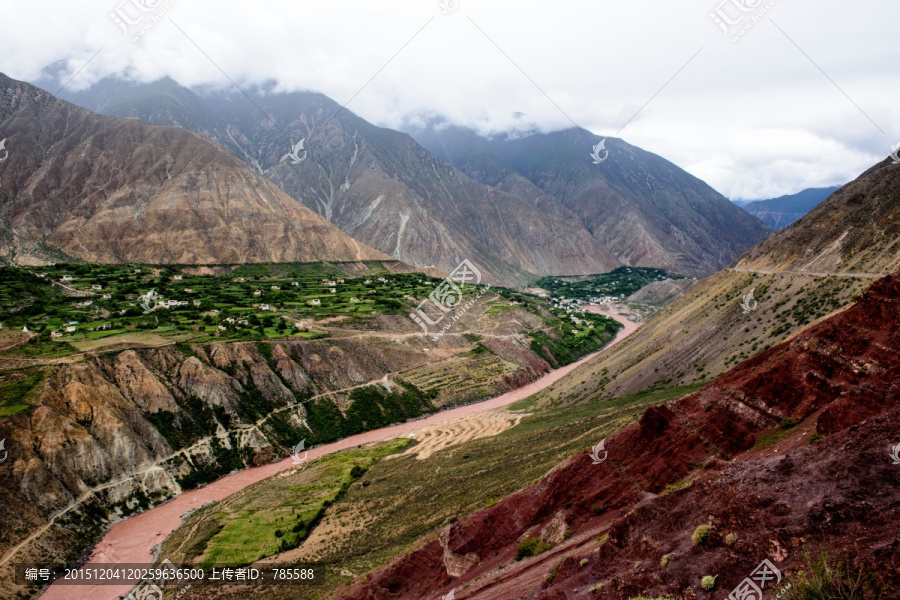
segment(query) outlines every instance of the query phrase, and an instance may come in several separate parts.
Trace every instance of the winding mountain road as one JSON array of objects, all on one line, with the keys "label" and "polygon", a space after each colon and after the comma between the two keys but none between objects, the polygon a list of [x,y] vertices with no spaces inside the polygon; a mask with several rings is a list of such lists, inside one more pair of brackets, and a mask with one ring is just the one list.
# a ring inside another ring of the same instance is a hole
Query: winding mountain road
[{"label": "winding mountain road", "polygon": [[754,273],[768,275],[790,274],[797,275],[803,275],[817,277],[838,277],[861,278],[869,278],[878,279],[886,276],[886,273],[879,274],[855,272],[817,272],[793,270],[779,270],[775,269],[769,270],[759,269],[737,268],[727,268],[728,271],[746,273]]}]

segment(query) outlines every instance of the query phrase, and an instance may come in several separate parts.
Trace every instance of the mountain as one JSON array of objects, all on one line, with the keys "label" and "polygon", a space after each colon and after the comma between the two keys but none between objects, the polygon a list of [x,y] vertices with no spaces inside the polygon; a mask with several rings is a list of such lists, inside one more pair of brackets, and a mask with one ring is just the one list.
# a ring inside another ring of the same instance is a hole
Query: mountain
[{"label": "mountain", "polygon": [[780,231],[754,248],[738,263],[737,268],[763,270],[772,269],[815,272],[865,272],[878,274],[900,268],[900,170],[900,165],[893,164],[892,160],[886,159],[865,172],[856,180],[844,186],[790,227]]},{"label": "mountain", "polygon": [[747,202],[738,205],[742,208],[776,229],[782,229],[796,221],[814,208],[840,188],[840,186],[834,186],[823,188],[809,188],[795,194],[787,195],[772,199]]},{"label": "mountain", "polygon": [[578,403],[594,398],[708,380],[747,358],[782,341],[808,325],[852,304],[877,278],[900,269],[900,167],[888,159],[866,171],[792,225],[765,239],[725,270],[705,280],[649,320],[635,334],[539,394],[538,404]]},{"label": "mountain", "polygon": [[475,179],[497,188],[526,195],[545,193],[557,198],[601,244],[608,248],[626,265],[659,267],[686,275],[707,276],[719,270],[771,232],[768,226],[741,210],[705,183],[662,158],[615,138],[605,138],[605,150],[598,150],[598,158],[608,157],[599,164],[593,164],[589,154],[602,139],[585,130],[577,129],[518,137],[502,136],[486,140],[466,128],[432,125],[426,128],[409,130],[425,147],[444,158]]},{"label": "mountain", "polygon": [[296,201],[226,151],[193,132],[151,125],[137,120],[102,116],[58,99],[40,89],[0,74],[0,126],[9,156],[0,166],[2,217],[0,224],[0,252],[9,262],[30,263],[71,258],[93,262],[206,263],[345,261],[388,258],[382,253],[359,243]]},{"label": "mountain", "polygon": [[[436,598],[456,590],[462,599],[603,599],[724,597],[753,574],[764,560],[769,560],[769,577],[761,581],[769,597],[793,588],[791,597],[896,598],[899,525],[895,515],[900,475],[890,456],[900,419],[896,382],[900,371],[900,273],[879,280],[853,307],[750,359],[696,393],[646,410],[638,422],[605,439],[605,450],[578,453],[526,488],[448,524],[412,545],[387,565],[359,578],[335,597],[351,600],[412,599],[427,594]],[[817,578],[847,586],[845,593],[803,594],[802,589]],[[600,439],[585,439],[586,450]]]},{"label": "mountain", "polygon": [[[281,93],[255,88],[247,91],[253,103],[241,94],[225,92],[194,93],[168,79],[145,85],[108,79],[66,97],[77,104],[108,114],[193,130],[218,143],[274,182],[285,192],[342,229],[346,233],[406,263],[450,272],[466,257],[482,270],[488,282],[521,285],[547,274],[573,275],[605,272],[619,266],[619,261],[578,222],[574,215],[551,196],[540,192],[525,196],[493,188],[473,180],[423,148],[408,135],[372,125],[321,94],[307,92]],[[304,144],[296,164],[287,154],[301,140]]]}]

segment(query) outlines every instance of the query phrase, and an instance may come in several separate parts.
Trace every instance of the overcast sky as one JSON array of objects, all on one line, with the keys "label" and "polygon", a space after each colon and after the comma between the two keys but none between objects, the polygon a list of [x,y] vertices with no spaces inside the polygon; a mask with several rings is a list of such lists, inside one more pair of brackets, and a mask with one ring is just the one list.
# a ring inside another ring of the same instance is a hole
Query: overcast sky
[{"label": "overcast sky", "polygon": [[[615,136],[673,161],[731,198],[768,198],[812,187],[845,183],[885,156],[900,139],[900,3],[896,0],[724,0],[498,0],[446,0],[445,13],[439,0],[253,0],[94,0],[33,2],[0,0],[0,71],[20,80],[36,80],[45,65],[65,59],[72,88],[81,88],[114,73],[147,82],[168,75],[185,85],[232,86],[225,74],[240,85],[276,80],[282,90],[318,90],[373,123],[397,128],[424,115],[439,115],[487,133],[535,127],[546,131],[578,125],[602,136]],[[133,23],[127,35],[109,14]],[[718,11],[720,21],[734,23],[720,27],[709,15]],[[137,41],[130,40],[150,24]]]}]

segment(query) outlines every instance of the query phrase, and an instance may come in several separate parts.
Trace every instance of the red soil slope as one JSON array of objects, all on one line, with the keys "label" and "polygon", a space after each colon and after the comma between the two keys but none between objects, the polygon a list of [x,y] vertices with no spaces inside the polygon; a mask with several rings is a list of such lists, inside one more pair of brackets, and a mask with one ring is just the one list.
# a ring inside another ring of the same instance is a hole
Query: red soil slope
[{"label": "red soil slope", "polygon": [[[900,580],[900,467],[888,455],[900,438],[900,273],[879,280],[854,306],[743,363],[693,395],[646,411],[639,422],[606,439],[607,459],[598,465],[586,454],[575,455],[537,483],[491,507],[468,516],[423,541],[418,548],[337,595],[355,600],[435,599],[455,588],[455,598],[566,600],[664,595],[682,598],[723,598],[767,557],[791,580],[803,566],[801,549],[841,549],[883,581]],[[540,537],[556,544],[553,550],[516,562],[516,550],[525,537]],[[779,431],[784,419],[804,421],[773,446],[781,451],[752,449],[761,435]],[[698,525],[711,526],[708,543],[694,547],[690,537]],[[690,475],[693,483],[685,489],[658,496],[666,487]],[[703,592],[699,582],[704,575],[717,576],[715,590]],[[813,425],[824,438],[808,443]]]}]

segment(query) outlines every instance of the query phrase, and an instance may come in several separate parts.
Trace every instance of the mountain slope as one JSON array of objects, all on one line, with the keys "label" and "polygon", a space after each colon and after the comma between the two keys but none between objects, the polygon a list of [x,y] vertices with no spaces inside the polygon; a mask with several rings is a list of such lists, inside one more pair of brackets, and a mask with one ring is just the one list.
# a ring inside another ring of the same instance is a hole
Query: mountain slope
[{"label": "mountain slope", "polygon": [[356,242],[319,216],[299,204],[228,153],[194,133],[98,115],[58,99],[37,88],[0,74],[0,128],[7,140],[8,158],[0,167],[2,218],[0,225],[0,252],[10,260],[24,263],[52,259],[62,255],[95,262],[216,263],[334,260],[343,261],[386,258],[383,254]]},{"label": "mountain slope", "polygon": [[[268,177],[292,197],[323,216],[350,235],[402,261],[422,267],[434,267],[449,272],[466,257],[479,266],[488,282],[520,285],[546,274],[587,274],[608,271],[620,265],[617,259],[588,233],[558,201],[545,194],[519,195],[478,183],[423,149],[408,135],[371,125],[319,93],[275,93],[262,88],[249,91],[260,111],[242,95],[214,91],[199,96],[169,80],[140,85],[108,79],[83,92],[69,95],[72,101],[108,114],[135,117],[158,124],[188,128],[207,136]],[[305,144],[298,165],[288,158],[289,149],[303,139]]]},{"label": "mountain slope", "polygon": [[506,189],[528,189],[548,194],[560,200],[599,241],[627,265],[660,267],[689,275],[706,276],[724,267],[738,255],[765,237],[772,229],[738,208],[706,184],[664,159],[614,138],[605,139],[609,157],[599,165],[593,164],[588,154],[601,139],[585,130],[575,129],[520,138],[499,138],[487,140],[466,129],[453,127],[431,128],[412,132],[427,147],[479,181]]},{"label": "mountain slope", "polygon": [[[795,586],[809,570],[803,552],[815,557],[823,550],[844,550],[865,576],[863,587],[889,586],[896,575],[898,522],[895,517],[900,476],[889,455],[900,420],[896,382],[900,372],[900,273],[877,282],[854,307],[745,362],[701,391],[646,411],[639,422],[608,438],[599,464],[586,453],[577,454],[532,485],[494,505],[449,524],[382,569],[361,578],[340,597],[361,600],[402,599],[445,594],[455,588],[460,599],[626,599],[638,596],[705,597],[700,579],[715,576],[716,597],[723,597],[768,558]],[[550,547],[532,559],[520,551],[526,538],[536,538]],[[698,540],[694,531],[704,524],[708,534]]]},{"label": "mountain slope", "polygon": [[[875,279],[900,268],[900,167],[885,159],[842,188],[800,220],[754,247],[732,266],[700,283],[696,288],[653,317],[632,336],[538,395],[539,404],[575,403],[592,398],[706,380],[762,350],[781,341],[811,323],[851,304]],[[754,311],[746,314],[740,304],[752,290],[757,304]]]},{"label": "mountain slope", "polygon": [[779,232],[750,251],[738,264],[738,268],[799,270],[812,272],[821,271],[862,272],[879,273],[900,268],[900,166],[887,159],[868,170],[857,179],[843,187],[793,225]]},{"label": "mountain slope", "polygon": [[826,188],[809,188],[795,194],[785,195],[778,198],[757,201],[741,204],[742,208],[776,229],[782,229],[796,221],[814,208],[840,188],[840,185]]}]

